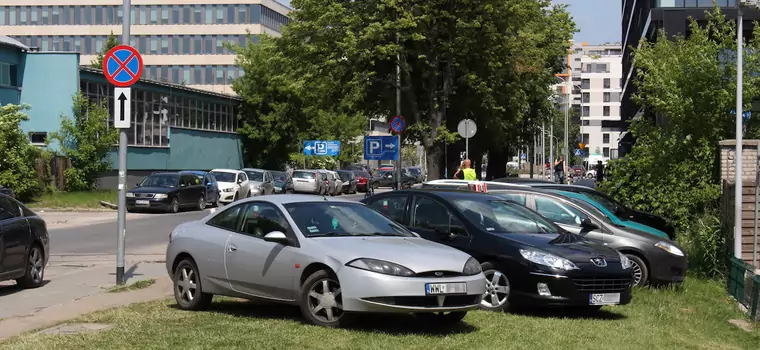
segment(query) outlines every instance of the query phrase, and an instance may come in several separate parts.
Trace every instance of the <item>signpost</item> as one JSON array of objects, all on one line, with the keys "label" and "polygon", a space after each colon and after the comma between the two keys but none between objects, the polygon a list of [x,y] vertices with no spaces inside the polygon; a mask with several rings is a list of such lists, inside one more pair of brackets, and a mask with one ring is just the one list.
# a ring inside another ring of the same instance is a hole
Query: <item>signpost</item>
[{"label": "signpost", "polygon": [[307,141],[304,141],[304,155],[309,156],[338,156],[340,153],[340,141],[330,141],[311,140]]},{"label": "signpost", "polygon": [[398,160],[400,152],[399,149],[398,137],[394,136],[366,136],[364,140],[364,160]]},{"label": "signpost", "polygon": [[469,160],[469,139],[475,135],[477,131],[477,127],[474,121],[469,119],[465,119],[460,121],[457,128],[458,133],[466,140],[465,158]]},{"label": "signpost", "polygon": [[[126,282],[124,272],[126,224],[126,188],[127,154],[127,136],[125,130],[131,126],[131,86],[139,80],[143,70],[143,59],[136,49],[128,45],[123,44],[114,47],[105,54],[103,61],[103,69],[105,77],[114,87],[114,127],[120,129],[119,142],[119,160],[117,237],[116,285],[122,285]],[[122,43],[130,43],[131,0],[123,0],[123,16]]]},{"label": "signpost", "polygon": [[397,187],[400,191],[402,182],[401,179],[401,166],[402,168],[400,145],[401,147],[401,135],[406,129],[406,121],[402,116],[398,115],[392,118],[390,126],[391,130],[396,134],[397,142],[396,166],[397,182]]}]

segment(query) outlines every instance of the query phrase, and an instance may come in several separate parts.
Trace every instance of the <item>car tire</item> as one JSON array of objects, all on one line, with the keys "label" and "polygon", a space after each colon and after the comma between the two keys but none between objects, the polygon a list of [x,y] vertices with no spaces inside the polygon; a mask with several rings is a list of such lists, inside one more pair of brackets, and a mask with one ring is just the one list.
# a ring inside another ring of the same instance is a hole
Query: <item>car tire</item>
[{"label": "car tire", "polygon": [[506,274],[498,270],[491,263],[487,262],[481,265],[481,269],[486,277],[486,289],[479,307],[482,310],[496,312],[503,312],[509,310],[509,298],[511,294],[511,285],[509,279]]},{"label": "car tire", "polygon": [[[319,270],[310,275],[302,285],[300,307],[303,315],[307,322],[316,325],[326,327],[339,327],[347,325],[350,321],[351,315],[342,311],[342,293],[332,294],[341,287],[338,280],[335,275],[324,270]],[[318,299],[318,297],[325,298],[325,300]]]},{"label": "car tire", "polygon": [[17,280],[16,278],[16,283],[22,288],[28,289],[40,287],[43,283],[44,279],[45,265],[45,258],[43,250],[39,243],[34,243],[29,251],[25,275]]},{"label": "car tire", "polygon": [[135,211],[135,209],[133,208],[129,208],[128,206],[127,211],[129,213],[134,213]]},{"label": "car tire", "polygon": [[220,205],[220,194],[217,194],[216,199],[212,204],[212,206],[218,208]]},{"label": "car tire", "polygon": [[179,203],[177,198],[175,196],[170,203],[169,212],[171,213],[175,213],[175,214],[179,212]]},{"label": "car tire", "polygon": [[213,299],[213,294],[202,292],[201,278],[196,264],[192,258],[185,258],[176,266],[173,276],[173,287],[175,299],[178,307],[183,310],[192,310],[196,311],[206,309],[211,303]]},{"label": "car tire", "polygon": [[378,189],[379,187],[379,182],[373,182],[372,184],[372,188],[374,189]]},{"label": "car tire", "polygon": [[197,210],[202,211],[205,209],[206,205],[206,201],[205,196],[201,195],[199,198],[197,205]]},{"label": "car tire", "polygon": [[420,313],[416,313],[415,316],[423,320],[424,324],[429,325],[436,327],[450,327],[455,325],[462,321],[466,315],[468,311],[458,311],[454,312]]},{"label": "car tire", "polygon": [[639,256],[631,254],[624,254],[629,258],[633,264],[634,283],[634,287],[641,287],[647,285],[649,276],[648,268],[645,262]]},{"label": "car tire", "polygon": [[236,192],[233,197],[232,202],[234,202],[238,200],[238,195]]}]

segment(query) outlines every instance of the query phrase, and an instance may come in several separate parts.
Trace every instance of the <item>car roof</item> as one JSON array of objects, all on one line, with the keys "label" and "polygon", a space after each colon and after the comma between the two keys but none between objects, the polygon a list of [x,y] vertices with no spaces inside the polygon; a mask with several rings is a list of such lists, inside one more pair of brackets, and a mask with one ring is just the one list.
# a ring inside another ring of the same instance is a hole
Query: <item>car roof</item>
[{"label": "car roof", "polygon": [[208,174],[208,172],[199,170],[183,170],[178,173],[183,174],[188,174],[203,175]]},{"label": "car roof", "polygon": [[149,175],[180,175],[180,172],[154,172]]},{"label": "car roof", "polygon": [[229,169],[225,169],[222,168],[218,169],[214,169],[209,172],[222,172],[233,173],[237,174],[237,173],[241,172],[241,170]]},{"label": "car roof", "polygon": [[244,168],[240,170],[243,171],[253,171],[262,172],[267,171],[267,170],[256,168]]},{"label": "car roof", "polygon": [[446,199],[457,199],[480,198],[487,198],[483,196],[485,196],[497,199],[501,199],[494,196],[490,194],[486,193],[472,191],[468,191],[445,189],[429,189],[422,188],[418,189],[399,190],[383,193],[396,194],[406,194],[421,193],[432,194],[435,196]]},{"label": "car roof", "polygon": [[305,172],[316,172],[320,170],[312,169],[296,169],[292,171],[294,171],[294,172],[298,171]]},{"label": "car roof", "polygon": [[489,181],[470,180],[450,179],[441,179],[437,180],[431,180],[422,184],[439,185],[456,185],[479,184],[483,184],[490,185],[495,188],[510,188],[517,187],[515,188],[525,187],[529,187],[528,185],[520,184],[508,183]]},{"label": "car roof", "polygon": [[277,195],[257,196],[244,199],[237,202],[236,203],[255,201],[267,201],[273,203],[284,205],[288,204],[310,202],[308,203],[329,202],[335,202],[348,203],[361,204],[361,203],[353,200],[333,197],[303,194],[290,194],[288,195]]},{"label": "car roof", "polygon": [[495,182],[506,183],[523,183],[552,184],[556,184],[556,183],[548,180],[525,178],[518,178],[507,177],[503,178],[496,179],[492,180]]}]

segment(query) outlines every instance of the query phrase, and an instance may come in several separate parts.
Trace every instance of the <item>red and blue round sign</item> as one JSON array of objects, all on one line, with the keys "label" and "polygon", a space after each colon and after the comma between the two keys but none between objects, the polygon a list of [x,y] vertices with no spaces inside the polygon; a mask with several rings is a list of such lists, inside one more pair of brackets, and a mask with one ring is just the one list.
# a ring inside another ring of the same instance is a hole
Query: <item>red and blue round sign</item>
[{"label": "red and blue round sign", "polygon": [[405,119],[401,116],[394,116],[391,120],[390,126],[391,130],[397,134],[403,133],[406,129],[406,123]]},{"label": "red and blue round sign", "polygon": [[141,56],[136,49],[128,45],[118,45],[107,52],[104,57],[103,64],[103,69],[106,79],[112,84],[117,87],[128,87],[136,83],[141,77],[143,70],[143,61]]}]

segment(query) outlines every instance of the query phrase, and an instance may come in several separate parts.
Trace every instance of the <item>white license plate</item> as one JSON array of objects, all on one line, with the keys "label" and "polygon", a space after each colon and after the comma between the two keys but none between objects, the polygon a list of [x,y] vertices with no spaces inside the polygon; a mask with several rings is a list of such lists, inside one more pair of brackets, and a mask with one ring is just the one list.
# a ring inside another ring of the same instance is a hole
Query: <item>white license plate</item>
[{"label": "white license plate", "polygon": [[148,200],[136,200],[136,205],[148,206],[150,205],[150,201]]},{"label": "white license plate", "polygon": [[426,295],[434,295],[457,294],[466,294],[467,292],[466,283],[440,283],[436,284],[426,284]]},{"label": "white license plate", "polygon": [[620,304],[620,293],[604,293],[600,294],[590,294],[589,299],[589,305],[615,305]]}]

